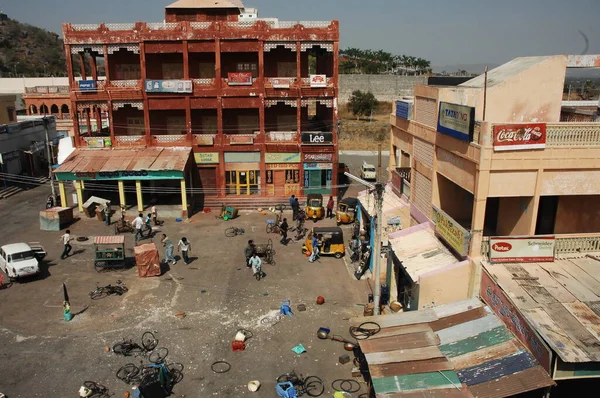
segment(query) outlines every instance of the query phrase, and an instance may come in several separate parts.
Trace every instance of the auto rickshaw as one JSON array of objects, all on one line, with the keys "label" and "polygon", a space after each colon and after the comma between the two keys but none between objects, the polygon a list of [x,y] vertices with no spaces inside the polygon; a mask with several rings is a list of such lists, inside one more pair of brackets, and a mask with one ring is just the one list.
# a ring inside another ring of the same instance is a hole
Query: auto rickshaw
[{"label": "auto rickshaw", "polygon": [[325,214],[325,211],[323,207],[323,196],[320,194],[308,194],[307,196],[306,209],[306,213],[307,219],[311,219],[316,222],[318,220],[323,218]]},{"label": "auto rickshaw", "polygon": [[302,253],[312,253],[312,239],[314,235],[321,236],[322,244],[318,254],[322,255],[332,255],[338,259],[342,258],[345,254],[345,248],[342,228],[336,227],[314,227],[308,236],[302,248]]},{"label": "auto rickshaw", "polygon": [[216,216],[216,218],[221,219],[227,221],[238,217],[238,210],[235,208],[228,206],[222,205],[221,207],[220,214]]},{"label": "auto rickshaw", "polygon": [[338,204],[338,208],[336,212],[336,219],[337,225],[344,224],[349,224],[354,222],[356,218],[356,214],[358,205],[358,199],[349,197],[341,200]]}]

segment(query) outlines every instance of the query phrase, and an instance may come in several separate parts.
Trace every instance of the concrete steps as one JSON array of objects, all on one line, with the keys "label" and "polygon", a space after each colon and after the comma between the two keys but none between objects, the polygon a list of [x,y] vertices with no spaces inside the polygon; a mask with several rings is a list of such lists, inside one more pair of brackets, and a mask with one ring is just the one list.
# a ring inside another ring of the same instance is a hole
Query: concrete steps
[{"label": "concrete steps", "polygon": [[[243,198],[237,197],[228,197],[224,198],[210,197],[205,197],[203,205],[196,206],[198,211],[205,208],[209,208],[214,211],[220,209],[222,205],[230,206],[240,210],[255,210],[259,208],[267,209],[278,204],[286,204],[286,210],[291,210],[289,203],[289,198],[281,199],[283,198],[278,198],[256,197],[257,198],[247,197]],[[297,197],[303,207],[306,202],[306,197]]]},{"label": "concrete steps", "polygon": [[23,191],[23,189],[19,187],[13,186],[14,187],[9,187],[0,191],[0,199],[5,199],[18,193],[22,191]]}]

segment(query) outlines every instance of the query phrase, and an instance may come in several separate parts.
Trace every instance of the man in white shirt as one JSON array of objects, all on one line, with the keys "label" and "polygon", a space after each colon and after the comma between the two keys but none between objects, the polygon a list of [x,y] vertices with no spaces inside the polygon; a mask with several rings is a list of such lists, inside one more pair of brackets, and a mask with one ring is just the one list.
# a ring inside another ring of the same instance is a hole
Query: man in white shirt
[{"label": "man in white shirt", "polygon": [[144,238],[143,237],[142,229],[144,225],[143,214],[139,213],[138,217],[136,217],[133,221],[133,225],[135,229],[135,242]]},{"label": "man in white shirt", "polygon": [[189,252],[191,249],[191,245],[189,241],[188,241],[186,237],[182,237],[180,241],[178,243],[178,251],[180,250],[181,251],[184,262],[186,265],[189,264]]},{"label": "man in white shirt", "polygon": [[70,234],[70,230],[66,230],[64,235],[62,235],[60,239],[64,246],[64,248],[60,258],[63,260],[68,257],[70,252],[72,248],[70,244],[71,239]]},{"label": "man in white shirt", "polygon": [[253,275],[255,276],[256,280],[259,280],[264,276],[262,270],[262,262],[260,258],[256,253],[254,253],[249,262],[251,266],[253,271]]}]

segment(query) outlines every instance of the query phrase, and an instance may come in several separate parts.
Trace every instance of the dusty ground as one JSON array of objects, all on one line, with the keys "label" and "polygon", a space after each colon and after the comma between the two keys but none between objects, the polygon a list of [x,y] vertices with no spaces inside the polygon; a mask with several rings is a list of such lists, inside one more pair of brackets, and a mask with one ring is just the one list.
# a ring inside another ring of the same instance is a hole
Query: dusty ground
[{"label": "dusty ground", "polygon": [[359,120],[347,111],[347,107],[344,103],[340,107],[340,115],[342,126],[339,142],[339,150],[377,150],[380,143],[384,151],[389,149],[390,130],[389,117],[392,107],[391,103],[386,102],[382,102],[374,113],[372,119],[362,118]]},{"label": "dusty ground", "polygon": [[[106,386],[119,398],[128,387],[114,376],[119,367],[130,362],[138,363],[140,359],[119,357],[103,349],[125,338],[139,340],[144,330],[156,331],[160,345],[169,348],[168,362],[180,362],[185,366],[183,381],[174,388],[174,397],[242,396],[275,397],[275,377],[290,370],[322,377],[326,386],[324,397],[333,395],[331,383],[338,378],[350,378],[352,364],[338,365],[338,356],[345,353],[341,344],[316,338],[317,328],[325,326],[348,338],[347,318],[361,314],[368,292],[367,283],[353,280],[343,261],[328,257],[311,265],[301,253],[300,243],[291,243],[286,247],[280,245],[276,235],[266,236],[265,220],[271,216],[244,214],[234,221],[219,221],[211,214],[198,215],[191,223],[177,223],[167,219],[162,229],[174,240],[184,235],[192,242],[194,262],[187,266],[180,262],[160,277],[140,279],[134,269],[118,272],[96,273],[92,264],[93,245],[74,243],[74,255],[63,262],[59,258],[61,249],[58,232],[39,231],[38,211],[44,206],[47,188],[36,188],[0,202],[0,215],[4,224],[0,234],[0,244],[33,240],[40,241],[48,251],[48,262],[41,277],[0,290],[0,391],[10,398],[51,397],[75,396],[83,381],[93,380]],[[277,265],[264,265],[267,278],[257,282],[243,265],[243,248],[247,239],[252,238],[258,243],[265,243],[270,236],[275,242]],[[277,313],[282,300],[290,299],[293,307],[304,302],[308,309],[273,326],[265,326],[260,319]],[[71,226],[72,236],[111,235],[113,230],[95,219],[81,219]],[[130,291],[123,296],[91,301],[87,294],[97,285],[114,284],[117,279],[124,281]],[[243,352],[231,352],[231,342],[238,328],[250,329],[254,335]],[[73,313],[81,312],[70,323],[62,319],[62,281],[68,286]],[[209,366],[218,359],[231,362],[231,370],[224,374],[214,374]],[[230,238],[224,236],[225,228],[232,225],[246,228],[246,235]],[[245,383],[255,379],[263,383],[258,393],[250,394]],[[290,350],[301,342],[308,350],[299,356]],[[327,299],[322,307],[313,303],[319,294]],[[132,248],[133,236],[126,234],[127,247]],[[180,320],[174,314],[183,310],[187,316]],[[320,221],[316,225],[334,225],[332,221]]]}]

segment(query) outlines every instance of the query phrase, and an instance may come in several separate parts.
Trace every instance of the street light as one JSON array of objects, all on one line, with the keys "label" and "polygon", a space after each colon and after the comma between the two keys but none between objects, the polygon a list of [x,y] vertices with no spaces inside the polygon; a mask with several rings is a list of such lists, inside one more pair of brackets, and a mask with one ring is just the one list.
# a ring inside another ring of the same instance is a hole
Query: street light
[{"label": "street light", "polygon": [[353,180],[369,188],[375,195],[377,210],[377,214],[376,235],[374,241],[373,253],[371,257],[375,259],[374,271],[375,281],[374,298],[373,296],[374,306],[374,315],[380,315],[381,281],[381,236],[382,232],[381,228],[382,222],[382,215],[383,199],[384,185],[379,182],[372,184],[345,171],[344,175]]}]

